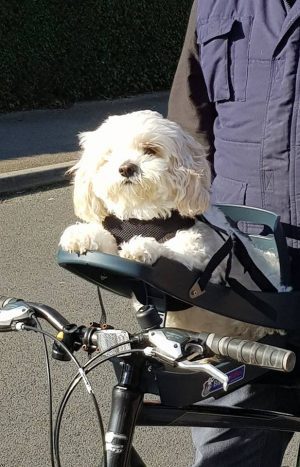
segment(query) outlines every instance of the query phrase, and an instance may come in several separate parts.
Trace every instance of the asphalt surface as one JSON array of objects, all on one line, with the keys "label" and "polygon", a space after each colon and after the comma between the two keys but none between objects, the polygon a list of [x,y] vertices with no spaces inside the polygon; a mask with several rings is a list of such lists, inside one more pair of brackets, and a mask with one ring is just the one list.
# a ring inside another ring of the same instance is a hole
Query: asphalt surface
[{"label": "asphalt surface", "polygon": [[[72,208],[71,188],[62,187],[12,198],[0,203],[1,240],[0,295],[15,296],[47,304],[59,310],[72,322],[87,324],[98,319],[100,315],[96,287],[57,266],[56,255],[58,240],[65,227],[75,221]],[[48,422],[47,383],[42,342],[35,333],[0,333],[1,351],[0,404],[0,467],[32,467],[51,466],[48,450]],[[61,450],[62,466],[96,466],[100,453],[99,432],[92,404],[81,386],[71,398],[62,426]],[[189,429],[181,428],[137,428],[134,444],[148,467],[183,467],[191,465],[193,453]],[[134,332],[138,328],[128,300],[106,293],[105,300],[109,321],[112,325]],[[105,419],[107,421],[112,386],[115,382],[111,366],[106,363],[91,379]],[[52,361],[55,409],[76,370],[71,363]]]},{"label": "asphalt surface", "polygon": [[[47,304],[57,309],[71,322],[86,324],[99,319],[100,312],[95,286],[62,269],[57,265],[56,256],[58,240],[65,227],[76,220],[73,214],[71,187],[61,187],[48,190],[16,196],[3,200],[0,206],[1,240],[0,273],[0,295],[14,296]],[[0,430],[1,436],[0,467],[33,467],[50,466],[48,443],[48,422],[47,383],[42,342],[36,334],[24,333],[0,333],[1,350],[0,405]],[[91,402],[81,386],[71,398],[63,421],[61,435],[61,454],[62,466],[96,466],[100,455],[99,432]],[[137,428],[134,444],[148,467],[187,467],[192,464],[193,451],[189,429],[179,428]],[[116,327],[134,332],[138,329],[129,301],[105,292],[104,297],[110,323]],[[108,419],[111,389],[115,381],[110,364],[105,364],[91,378],[106,423]],[[71,363],[52,361],[54,400],[55,410],[76,370]],[[298,441],[294,438],[287,452],[283,466],[294,467]],[[78,357],[85,361],[85,356],[78,352]],[[50,331],[50,326],[44,326]]]}]

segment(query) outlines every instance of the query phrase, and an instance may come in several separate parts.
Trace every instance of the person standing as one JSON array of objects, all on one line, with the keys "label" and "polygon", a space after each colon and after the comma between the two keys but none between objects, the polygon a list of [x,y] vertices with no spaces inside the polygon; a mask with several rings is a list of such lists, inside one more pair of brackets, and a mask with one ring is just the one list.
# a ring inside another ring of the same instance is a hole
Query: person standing
[{"label": "person standing", "polygon": [[[168,108],[168,118],[180,124],[198,140],[207,150],[213,172],[211,194],[213,203],[229,203],[256,207],[276,212],[284,223],[294,226],[300,226],[300,113],[299,109],[300,91],[300,0],[194,0],[182,51],[171,89]],[[206,428],[193,428],[193,439],[196,449],[195,467],[280,467],[285,450],[293,434],[273,431]],[[299,389],[258,384],[248,385],[229,394],[218,400],[208,399],[205,404],[235,406],[292,412],[299,403]],[[295,239],[290,246],[292,272],[299,269],[299,243]],[[294,286],[299,286],[296,279],[299,274],[294,274]]]}]

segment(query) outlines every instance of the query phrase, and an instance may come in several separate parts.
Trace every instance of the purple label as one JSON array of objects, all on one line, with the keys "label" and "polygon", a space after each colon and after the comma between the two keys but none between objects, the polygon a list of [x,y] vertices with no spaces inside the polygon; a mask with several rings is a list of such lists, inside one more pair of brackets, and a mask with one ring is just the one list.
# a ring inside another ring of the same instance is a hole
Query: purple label
[{"label": "purple label", "polygon": [[[212,377],[209,378],[209,379],[204,382],[203,387],[202,393],[202,397],[206,397],[207,395],[217,391],[223,388],[223,385],[219,381]],[[228,385],[231,385],[239,381],[244,379],[245,373],[245,365],[241,366],[233,369],[225,373],[228,377]]]}]

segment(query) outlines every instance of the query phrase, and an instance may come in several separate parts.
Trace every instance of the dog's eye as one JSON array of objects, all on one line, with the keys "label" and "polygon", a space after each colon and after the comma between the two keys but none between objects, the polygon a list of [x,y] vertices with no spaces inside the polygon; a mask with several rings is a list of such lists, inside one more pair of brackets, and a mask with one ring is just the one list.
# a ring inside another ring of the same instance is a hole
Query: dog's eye
[{"label": "dog's eye", "polygon": [[143,149],[145,153],[145,154],[156,155],[157,155],[159,151],[158,152],[158,148],[154,146],[147,145],[143,147]]}]

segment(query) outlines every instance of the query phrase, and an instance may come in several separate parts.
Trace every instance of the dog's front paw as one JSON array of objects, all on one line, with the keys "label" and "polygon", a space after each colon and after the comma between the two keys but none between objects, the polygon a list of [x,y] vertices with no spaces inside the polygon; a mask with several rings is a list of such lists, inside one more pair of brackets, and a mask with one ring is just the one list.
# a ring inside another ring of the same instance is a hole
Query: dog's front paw
[{"label": "dog's front paw", "polygon": [[82,254],[90,250],[98,250],[98,244],[95,240],[95,234],[94,229],[89,228],[92,226],[85,224],[81,224],[77,223],[79,224],[72,225],[67,228],[62,235],[59,244],[62,249],[71,253],[75,252]]},{"label": "dog's front paw", "polygon": [[67,228],[62,235],[60,240],[59,245],[63,250],[73,253],[73,252],[82,254],[88,251],[98,251],[111,254],[117,254],[117,246],[114,237],[99,224],[89,224],[77,223],[79,224],[72,225]]},{"label": "dog's front paw", "polygon": [[162,245],[158,243],[155,239],[151,237],[147,237],[135,236],[130,239],[129,242],[123,243],[120,250],[119,255],[123,258],[132,260],[152,265],[154,264],[161,255],[161,249]]}]

